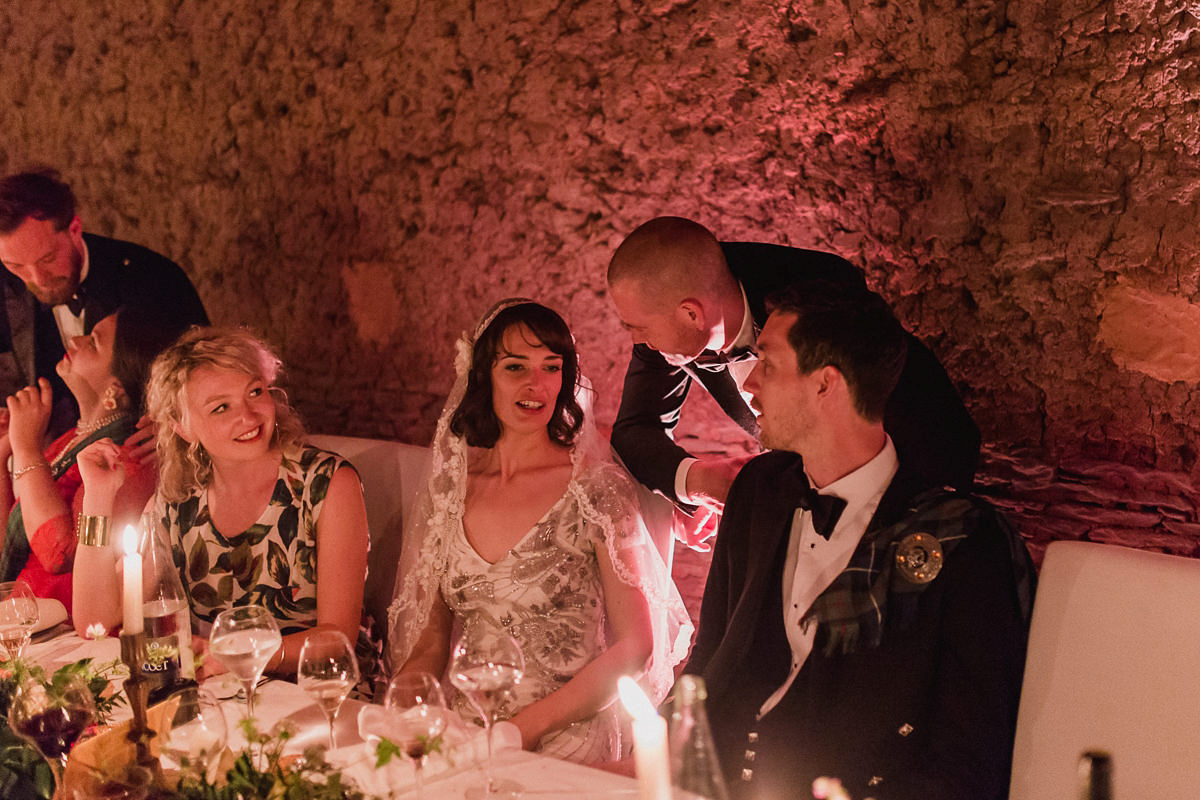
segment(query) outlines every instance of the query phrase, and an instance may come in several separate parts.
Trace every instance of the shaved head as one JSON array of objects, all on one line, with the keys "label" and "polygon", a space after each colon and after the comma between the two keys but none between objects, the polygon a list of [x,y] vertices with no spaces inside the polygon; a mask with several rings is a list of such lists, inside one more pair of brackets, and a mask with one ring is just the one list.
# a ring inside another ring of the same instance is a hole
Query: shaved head
[{"label": "shaved head", "polygon": [[739,291],[736,281],[730,273],[718,240],[707,228],[693,221],[678,217],[658,217],[645,223],[632,232],[616,250],[609,265],[607,279],[610,287],[627,282],[648,302],[665,307],[673,306],[687,297],[695,297],[705,302],[714,302]]},{"label": "shaved head", "polygon": [[740,285],[729,269],[721,245],[711,232],[698,223],[678,217],[659,217],[644,223],[624,240],[613,255],[608,270],[609,295],[635,343],[641,343],[657,351],[671,364],[679,365],[695,359],[704,349],[727,347],[741,326],[745,302]]}]

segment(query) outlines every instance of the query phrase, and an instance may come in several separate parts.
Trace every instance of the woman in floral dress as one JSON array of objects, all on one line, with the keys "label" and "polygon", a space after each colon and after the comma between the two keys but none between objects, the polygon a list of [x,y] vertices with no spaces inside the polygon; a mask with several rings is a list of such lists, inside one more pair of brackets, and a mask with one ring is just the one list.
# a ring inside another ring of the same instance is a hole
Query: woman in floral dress
[{"label": "woman in floral dress", "polygon": [[[587,763],[621,758],[629,750],[614,695],[618,676],[642,676],[657,699],[670,687],[672,668],[685,654],[691,629],[684,608],[643,525],[630,480],[595,441],[576,396],[579,367],[569,328],[553,310],[518,298],[500,304],[482,320],[474,337],[460,341],[457,381],[438,426],[428,489],[419,497],[413,524],[407,525],[389,637],[392,662],[403,672],[422,670],[441,676],[446,669],[455,619],[463,626],[486,626],[515,637],[526,660],[523,679],[501,705],[499,715],[517,725],[525,748]],[[475,716],[460,696],[455,707],[467,717]]]},{"label": "woman in floral dress", "polygon": [[[339,456],[304,444],[301,423],[274,384],[281,363],[260,340],[240,329],[196,328],[186,334],[154,363],[148,390],[148,410],[157,425],[160,477],[154,504],[155,517],[167,530],[191,605],[194,631],[204,637],[219,611],[235,606],[260,605],[272,611],[284,635],[283,644],[267,665],[267,673],[294,676],[305,636],[314,627],[334,628],[359,644],[360,659],[370,680],[369,640],[360,625],[368,543],[367,525],[360,481],[353,467]],[[89,495],[83,513],[104,515],[103,491],[92,492],[92,484],[108,487],[118,483],[115,452],[100,442],[79,457]]]}]

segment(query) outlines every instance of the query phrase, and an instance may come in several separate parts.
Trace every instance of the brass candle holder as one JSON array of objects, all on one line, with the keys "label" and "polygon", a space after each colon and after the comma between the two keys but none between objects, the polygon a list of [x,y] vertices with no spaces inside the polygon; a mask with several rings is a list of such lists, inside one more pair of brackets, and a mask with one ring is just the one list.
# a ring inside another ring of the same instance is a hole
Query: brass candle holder
[{"label": "brass candle holder", "polygon": [[161,771],[158,760],[151,752],[150,741],[157,733],[148,726],[148,700],[149,688],[148,681],[141,669],[146,657],[146,637],[144,633],[134,634],[124,632],[120,633],[121,660],[129,668],[129,676],[124,682],[124,688],[133,715],[127,737],[136,747],[136,764],[151,771],[158,783],[161,778]]}]

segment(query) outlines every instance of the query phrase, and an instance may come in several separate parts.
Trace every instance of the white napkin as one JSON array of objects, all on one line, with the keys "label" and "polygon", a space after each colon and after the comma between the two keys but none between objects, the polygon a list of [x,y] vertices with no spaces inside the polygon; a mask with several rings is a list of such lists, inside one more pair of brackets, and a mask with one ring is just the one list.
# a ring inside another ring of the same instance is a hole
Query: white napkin
[{"label": "white napkin", "polygon": [[59,600],[51,598],[37,598],[37,602],[39,618],[32,630],[36,633],[47,630],[67,620],[68,615],[64,606]]},{"label": "white napkin", "polygon": [[[369,794],[387,795],[388,791],[414,783],[414,766],[406,757],[394,758],[382,768],[376,768],[376,744],[382,736],[398,743],[404,738],[394,722],[398,712],[375,705],[367,705],[360,710],[358,719],[359,733],[365,742],[328,753],[327,758],[355,780],[360,789]],[[448,723],[443,736],[442,751],[427,756],[423,773],[427,782],[436,776],[473,767],[487,757],[486,731],[463,721],[456,713],[446,711]],[[496,723],[493,732],[493,746],[496,753],[521,747],[521,733],[513,723],[505,721]]]}]

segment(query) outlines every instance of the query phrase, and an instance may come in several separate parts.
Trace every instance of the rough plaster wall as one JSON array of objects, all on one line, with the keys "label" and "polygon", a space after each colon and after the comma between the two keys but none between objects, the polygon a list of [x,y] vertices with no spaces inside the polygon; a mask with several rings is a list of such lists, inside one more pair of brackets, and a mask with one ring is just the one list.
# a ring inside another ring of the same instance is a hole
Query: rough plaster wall
[{"label": "rough plaster wall", "polygon": [[[1077,457],[1197,474],[1197,354],[1200,350],[1200,203],[1200,15],[1195,2],[1136,0],[1029,2],[765,2],[761,0],[425,2],[35,1],[0,6],[0,171],[46,161],[62,168],[81,193],[87,228],[144,243],[177,258],[191,271],[216,321],[250,323],[280,345],[291,370],[292,393],[314,429],[425,441],[449,383],[452,339],[497,297],[526,293],[565,312],[600,392],[599,418],[611,422],[629,345],[605,299],[602,272],[612,247],[639,222],[673,212],[704,221],[721,236],[831,249],[855,260],[948,365],[995,452],[1050,463]],[[689,433],[714,449],[742,446],[728,427],[692,424]]]}]

